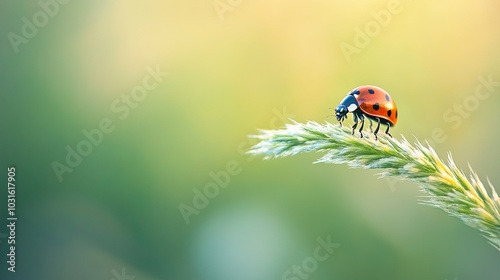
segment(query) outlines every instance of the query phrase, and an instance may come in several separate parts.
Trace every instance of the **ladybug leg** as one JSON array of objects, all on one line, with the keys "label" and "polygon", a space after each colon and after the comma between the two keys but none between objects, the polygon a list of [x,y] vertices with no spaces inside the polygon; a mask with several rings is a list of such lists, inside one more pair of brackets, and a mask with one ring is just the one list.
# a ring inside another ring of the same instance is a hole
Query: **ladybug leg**
[{"label": "ladybug leg", "polygon": [[353,136],[358,123],[358,118],[356,113],[353,113],[353,116],[354,124],[352,128],[352,134]]},{"label": "ladybug leg", "polygon": [[364,117],[361,113],[359,116],[359,117],[361,121],[361,126],[359,130],[360,136],[360,138],[363,138],[362,129],[363,131],[364,123]]},{"label": "ladybug leg", "polygon": [[390,136],[392,139],[392,136],[389,132],[390,125],[387,125],[387,127],[385,133],[386,134]]},{"label": "ladybug leg", "polygon": [[374,132],[375,140],[378,140],[377,134],[379,130],[380,126],[380,118],[378,118],[378,123],[376,128]]},{"label": "ladybug leg", "polygon": [[371,119],[369,119],[370,127],[370,132],[373,132],[373,128],[372,130],[373,126],[373,123]]}]

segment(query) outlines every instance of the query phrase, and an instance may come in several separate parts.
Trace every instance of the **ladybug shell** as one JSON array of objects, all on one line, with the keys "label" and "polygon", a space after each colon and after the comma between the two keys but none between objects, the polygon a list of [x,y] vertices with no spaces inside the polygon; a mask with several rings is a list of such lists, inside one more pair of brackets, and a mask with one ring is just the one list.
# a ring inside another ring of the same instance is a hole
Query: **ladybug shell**
[{"label": "ladybug shell", "polygon": [[364,86],[361,86],[353,90],[350,94],[354,96],[358,103],[360,110],[370,118],[380,118],[383,123],[385,119],[389,125],[392,126],[396,125],[398,117],[397,107],[394,101],[390,95],[384,90],[375,86],[368,85]]}]

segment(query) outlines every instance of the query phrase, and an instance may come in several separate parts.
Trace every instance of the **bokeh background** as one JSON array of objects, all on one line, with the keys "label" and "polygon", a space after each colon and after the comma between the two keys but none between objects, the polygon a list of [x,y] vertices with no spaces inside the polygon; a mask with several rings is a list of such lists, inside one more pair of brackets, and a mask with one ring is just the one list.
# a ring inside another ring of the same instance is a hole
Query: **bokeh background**
[{"label": "bokeh background", "polygon": [[[461,168],[466,169],[469,162],[485,182],[487,176],[500,192],[499,155],[500,27],[499,1],[349,1],[331,0],[297,1],[272,0],[142,1],[40,1],[51,4],[46,13],[38,1],[8,1],[0,2],[0,66],[1,182],[6,182],[7,166],[17,166],[17,273],[6,272],[6,226],[0,227],[1,279],[134,279],[138,280],[167,279],[233,280],[268,279],[500,279],[500,255],[479,233],[441,211],[418,204],[420,193],[415,184],[377,178],[375,172],[331,165],[312,165],[319,153],[266,161],[243,154],[254,143],[246,137],[257,132],[257,128],[280,128],[288,119],[324,121],[345,94],[358,85],[373,84],[386,89],[396,101],[401,114],[392,135],[429,140],[443,157],[450,150]],[[73,148],[86,139],[81,130],[94,130],[107,117],[115,128],[59,181],[52,163],[66,164],[67,147]],[[111,108],[115,101],[120,103],[149,75],[148,68],[169,74],[160,77],[159,84],[131,107],[126,117]],[[284,274],[312,255],[321,237],[341,245],[307,275]],[[205,202],[196,194],[215,182],[213,174],[228,185],[214,190]],[[13,41],[12,32],[23,37],[24,19],[40,24],[24,41]],[[482,100],[474,96],[481,77],[494,81],[488,92],[481,88]],[[6,188],[0,192],[1,224],[6,224]],[[193,198],[203,205],[185,219],[179,207],[194,207]]]}]

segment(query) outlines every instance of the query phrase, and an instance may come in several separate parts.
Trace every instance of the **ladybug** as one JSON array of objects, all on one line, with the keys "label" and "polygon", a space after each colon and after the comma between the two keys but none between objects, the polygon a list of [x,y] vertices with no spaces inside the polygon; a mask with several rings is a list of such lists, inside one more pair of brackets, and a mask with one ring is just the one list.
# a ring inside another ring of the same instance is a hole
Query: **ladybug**
[{"label": "ladybug", "polygon": [[389,132],[389,128],[396,125],[398,117],[398,113],[396,105],[391,96],[384,90],[378,87],[369,85],[365,85],[356,88],[349,93],[347,95],[335,109],[335,115],[341,126],[343,121],[343,120],[347,118],[347,113],[353,113],[354,122],[352,134],[353,135],[358,124],[358,118],[361,122],[361,126],[359,130],[362,139],[363,137],[362,133],[365,117],[367,117],[370,121],[370,128],[372,120],[378,123],[374,133],[376,139],[381,124],[387,125],[386,134],[392,137],[392,136]]}]

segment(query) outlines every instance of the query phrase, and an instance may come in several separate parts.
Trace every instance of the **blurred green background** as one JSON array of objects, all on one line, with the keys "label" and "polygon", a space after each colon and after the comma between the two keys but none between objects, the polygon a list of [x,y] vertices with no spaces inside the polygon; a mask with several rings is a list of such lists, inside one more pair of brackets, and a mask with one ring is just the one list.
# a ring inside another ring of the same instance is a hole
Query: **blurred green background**
[{"label": "blurred green background", "polygon": [[[470,163],[485,182],[487,176],[500,192],[499,155],[500,27],[499,1],[324,1],[209,0],[205,1],[6,1],[0,3],[1,66],[1,185],[6,186],[7,166],[17,166],[17,273],[6,272],[7,239],[0,239],[1,279],[137,279],[263,280],[268,279],[500,279],[500,254],[477,232],[439,210],[417,204],[421,192],[411,183],[376,178],[376,172],[331,165],[312,165],[319,153],[268,161],[243,154],[253,142],[246,137],[257,132],[257,128],[279,128],[290,118],[303,122],[311,119],[322,123],[348,91],[361,84],[374,84],[387,90],[395,99],[400,112],[398,125],[392,131],[393,135],[429,140],[443,157],[450,150],[461,169]],[[339,244],[325,261],[311,260],[321,238]],[[156,86],[142,92],[140,87],[153,70],[161,72]],[[68,149],[78,149],[88,153],[70,167],[66,161]],[[96,131],[104,119],[115,129],[99,137]],[[6,223],[6,189],[1,192],[1,224]],[[84,130],[96,133],[95,145],[85,146]],[[303,273],[286,273],[297,265]],[[480,79],[490,80],[489,87],[484,86]],[[207,190],[211,198],[198,194]],[[3,225],[0,234],[8,232]]]}]

